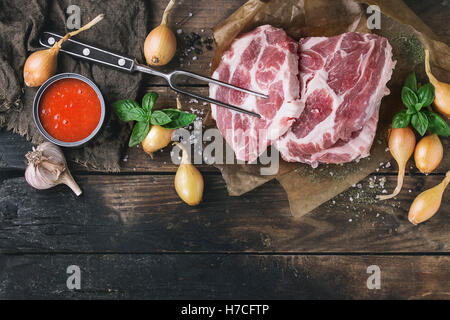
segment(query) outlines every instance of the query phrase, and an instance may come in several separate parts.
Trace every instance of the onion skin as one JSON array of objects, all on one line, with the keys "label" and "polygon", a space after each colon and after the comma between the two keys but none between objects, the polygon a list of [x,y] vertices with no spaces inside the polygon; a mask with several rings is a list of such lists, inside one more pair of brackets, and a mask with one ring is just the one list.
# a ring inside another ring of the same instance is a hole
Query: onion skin
[{"label": "onion skin", "polygon": [[28,57],[25,64],[23,73],[24,79],[25,84],[30,87],[36,87],[40,86],[57,72],[57,61],[59,50],[59,48],[53,48],[45,50],[40,50],[33,53]]},{"label": "onion skin", "polygon": [[416,165],[419,170],[424,174],[428,174],[432,172],[438,167],[442,160],[444,151],[442,144],[439,138],[436,134],[432,134],[420,140],[416,147],[414,155]]},{"label": "onion skin", "polygon": [[186,151],[182,147],[183,153],[182,160],[176,174],[174,183],[176,191],[180,198],[190,206],[194,206],[199,205],[201,201],[203,196],[204,184],[203,178],[199,170],[195,166],[191,164],[188,158]]},{"label": "onion skin", "polygon": [[415,225],[419,224],[428,220],[435,215],[438,211],[441,205],[443,195],[446,188],[450,182],[450,171],[446,173],[446,177],[440,184],[420,194],[413,202],[411,206],[409,211],[408,218],[411,223]]},{"label": "onion skin", "polygon": [[410,127],[404,128],[395,128],[391,129],[389,136],[389,145],[390,151],[392,155],[396,161],[399,167],[398,179],[397,180],[397,185],[393,193],[389,195],[382,195],[376,197],[380,200],[385,200],[390,199],[398,195],[402,189],[404,176],[405,175],[406,165],[407,162],[412,155],[416,144],[416,139],[414,133]]},{"label": "onion skin", "polygon": [[430,58],[430,54],[428,50],[425,50],[425,67],[428,78],[435,88],[435,93],[434,108],[440,113],[444,115],[448,118],[450,118],[450,84],[445,83],[440,81],[431,73]]},{"label": "onion skin", "polygon": [[434,108],[440,113],[444,115],[448,118],[450,118],[450,85],[445,83],[440,83],[440,85],[433,84],[435,87],[435,94],[436,94],[434,102]]},{"label": "onion skin", "polygon": [[166,129],[160,126],[156,125],[152,125],[149,132],[143,141],[142,140],[142,145],[145,152],[151,155],[155,152],[167,146],[171,141],[174,130]]},{"label": "onion skin", "polygon": [[63,43],[68,39],[92,27],[104,18],[104,14],[100,14],[91,21],[79,29],[71,32],[67,34],[52,46],[52,48],[44,50],[40,50],[33,53],[28,57],[25,63],[23,73],[25,84],[30,87],[35,87],[40,86],[47,80],[55,74],[57,70],[57,57]]},{"label": "onion skin", "polygon": [[147,37],[144,44],[144,53],[147,63],[152,66],[161,66],[165,65],[170,62],[175,54],[177,45],[175,36],[171,29],[166,26],[162,24],[150,32]]}]

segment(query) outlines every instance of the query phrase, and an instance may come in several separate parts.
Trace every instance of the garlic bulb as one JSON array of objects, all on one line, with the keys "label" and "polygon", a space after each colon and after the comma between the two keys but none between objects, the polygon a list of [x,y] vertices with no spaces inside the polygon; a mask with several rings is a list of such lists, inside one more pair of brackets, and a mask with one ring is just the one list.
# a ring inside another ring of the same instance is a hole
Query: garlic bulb
[{"label": "garlic bulb", "polygon": [[26,181],[33,187],[37,189],[48,189],[60,184],[65,184],[70,187],[78,197],[82,192],[80,188],[74,180],[67,167],[67,164],[62,150],[57,146],[49,142],[44,142],[32,151],[26,154],[26,157],[28,161],[28,165],[25,172]]}]

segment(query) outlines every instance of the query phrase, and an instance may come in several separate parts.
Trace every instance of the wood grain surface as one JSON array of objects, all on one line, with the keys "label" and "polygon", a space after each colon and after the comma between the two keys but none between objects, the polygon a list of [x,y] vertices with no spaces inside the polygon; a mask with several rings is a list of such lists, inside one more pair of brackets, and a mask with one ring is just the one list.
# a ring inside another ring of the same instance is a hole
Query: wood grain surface
[{"label": "wood grain surface", "polygon": [[[1,298],[10,299],[26,296],[32,298],[52,298],[89,299],[93,297],[104,299],[140,299],[144,298],[159,299],[391,299],[448,299],[450,290],[448,279],[450,256],[338,256],[334,255],[320,256],[303,255],[299,256],[285,255],[219,255],[215,254],[183,255],[166,254],[162,255],[96,254],[88,255],[72,254],[56,255],[40,255],[0,256],[0,269],[10,271],[0,275],[0,287],[3,293]],[[66,268],[71,265],[78,265],[81,270],[81,290],[69,291],[66,286]],[[372,265],[380,266],[381,273],[381,290],[369,290],[367,286],[368,273],[367,268]]]},{"label": "wood grain surface", "polygon": [[[376,202],[375,195],[393,190],[396,180],[397,169],[388,152],[384,163],[369,177],[301,219],[291,217],[286,196],[281,186],[274,180],[241,197],[229,197],[219,171],[210,165],[197,166],[204,174],[206,188],[203,202],[197,207],[189,207],[178,198],[173,187],[174,175],[177,168],[170,160],[170,148],[157,153],[152,160],[140,148],[124,149],[121,174],[111,174],[92,171],[73,163],[69,164],[84,193],[77,199],[65,185],[43,191],[34,190],[24,181],[25,153],[33,147],[26,139],[5,131],[0,131],[0,299],[33,298],[75,298],[228,299],[449,299],[450,207],[450,191],[446,192],[440,211],[433,219],[417,227],[408,222],[407,214],[413,198],[424,190],[439,183],[450,168],[449,158],[445,157],[439,168],[430,176],[420,174],[411,161],[402,193],[392,201]],[[245,1],[239,0],[202,0],[183,0],[173,13],[171,22],[183,52],[183,37],[193,31],[207,38],[211,35],[213,26],[228,16]],[[450,4],[446,1],[406,0],[407,4],[449,45],[450,41]],[[201,55],[191,52],[184,58],[179,54],[167,68],[181,68],[208,75],[212,52],[204,47]],[[147,76],[144,91],[155,91],[159,93],[158,107],[174,107],[176,96],[161,79]],[[66,267],[73,264],[79,265],[82,271],[82,290],[71,291],[66,288]],[[382,286],[380,290],[369,290],[366,285],[367,269],[372,264],[381,268]],[[208,107],[199,102],[180,96],[184,109],[196,110],[200,117],[207,117]],[[166,1],[149,1],[152,25],[158,25]],[[188,89],[206,95],[208,90],[206,85],[198,82],[187,82]],[[444,149],[448,151],[449,139],[443,139]]]}]

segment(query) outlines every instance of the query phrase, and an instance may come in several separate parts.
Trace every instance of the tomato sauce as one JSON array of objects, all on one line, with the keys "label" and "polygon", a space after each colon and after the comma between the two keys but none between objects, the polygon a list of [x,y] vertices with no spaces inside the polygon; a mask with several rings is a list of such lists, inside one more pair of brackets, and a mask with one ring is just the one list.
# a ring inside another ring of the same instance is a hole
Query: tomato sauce
[{"label": "tomato sauce", "polygon": [[78,79],[69,78],[56,81],[47,88],[40,99],[39,110],[39,117],[42,125],[46,132],[56,139],[65,142],[76,142],[87,138],[97,127],[101,118],[101,104],[99,99],[95,90],[86,83]]}]

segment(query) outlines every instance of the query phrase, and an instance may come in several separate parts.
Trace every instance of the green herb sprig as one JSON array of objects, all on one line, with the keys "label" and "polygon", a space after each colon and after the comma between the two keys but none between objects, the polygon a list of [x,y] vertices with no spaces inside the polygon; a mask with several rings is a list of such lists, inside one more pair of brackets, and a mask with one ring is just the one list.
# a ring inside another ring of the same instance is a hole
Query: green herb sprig
[{"label": "green herb sprig", "polygon": [[425,107],[429,107],[433,103],[435,96],[435,87],[430,83],[426,84],[418,88],[416,76],[414,72],[408,76],[402,89],[401,97],[406,109],[396,114],[393,119],[392,124],[393,128],[404,128],[411,124],[421,136],[424,136],[427,131],[428,130],[441,136],[448,137],[450,134],[450,129],[446,122],[436,113],[430,110],[421,110]]},{"label": "green herb sprig", "polygon": [[193,114],[176,109],[171,108],[152,111],[159,94],[155,92],[149,92],[143,98],[141,106],[136,101],[128,99],[118,101],[113,104],[113,110],[120,119],[124,121],[136,121],[129,142],[129,147],[133,147],[139,144],[147,135],[150,129],[150,125],[158,125],[167,129],[176,129],[184,127],[192,123],[197,117]]}]

